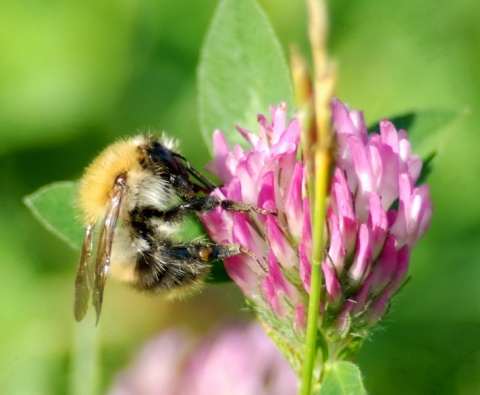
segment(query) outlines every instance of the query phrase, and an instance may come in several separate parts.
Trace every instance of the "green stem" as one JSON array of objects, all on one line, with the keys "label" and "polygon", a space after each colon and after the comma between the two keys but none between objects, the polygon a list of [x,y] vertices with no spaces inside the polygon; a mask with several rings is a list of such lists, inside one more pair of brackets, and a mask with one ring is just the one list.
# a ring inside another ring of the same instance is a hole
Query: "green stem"
[{"label": "green stem", "polygon": [[320,286],[314,286],[314,284],[319,284],[321,280],[321,272],[319,263],[312,262],[312,271],[311,278],[312,282],[308,310],[308,316],[306,338],[304,348],[304,359],[302,369],[301,395],[310,395],[311,391],[312,379],[315,361],[317,357],[317,345],[318,319],[318,312],[320,301]]},{"label": "green stem", "polygon": [[[313,209],[313,227],[312,232],[313,244],[310,287],[310,295],[309,299],[306,336],[304,348],[304,358],[302,370],[301,395],[310,395],[312,386],[312,378],[317,358],[318,346],[317,341],[319,337],[318,325],[319,317],[319,311],[322,293],[321,294],[322,277],[321,264],[322,252],[324,244],[324,228],[327,200],[327,187],[329,178],[330,156],[328,150],[320,149],[316,152],[315,159],[316,166],[315,179],[314,204]],[[328,358],[326,354],[327,350],[326,346],[322,343],[322,361]]]},{"label": "green stem", "polygon": [[98,342],[98,337],[99,329],[95,326],[95,322],[92,315],[87,315],[86,319],[81,323],[75,323],[74,334],[74,345],[72,367],[72,371],[71,375],[69,393],[73,395],[94,395],[99,393],[98,382],[100,374],[99,369]]},{"label": "green stem", "polygon": [[[334,69],[327,52],[328,14],[325,0],[306,0],[309,14],[309,37],[313,58],[314,74],[312,96],[305,94],[311,91],[303,88],[298,94],[302,100],[300,108],[306,110],[303,125],[304,130],[302,144],[307,143],[303,148],[308,173],[307,182],[308,195],[311,203],[313,249],[312,253],[310,290],[306,334],[304,348],[300,395],[311,395],[312,387],[312,380],[316,362],[322,361],[318,368],[319,380],[322,373],[320,369],[328,358],[328,347],[319,328],[319,317],[322,295],[322,274],[321,265],[325,243],[324,229],[332,162],[332,152],[333,135],[332,131],[330,102],[333,96],[336,79]],[[300,83],[309,80],[305,77],[300,78],[306,73],[300,68],[296,67],[297,87],[303,87]],[[317,352],[323,353],[320,357]]]}]

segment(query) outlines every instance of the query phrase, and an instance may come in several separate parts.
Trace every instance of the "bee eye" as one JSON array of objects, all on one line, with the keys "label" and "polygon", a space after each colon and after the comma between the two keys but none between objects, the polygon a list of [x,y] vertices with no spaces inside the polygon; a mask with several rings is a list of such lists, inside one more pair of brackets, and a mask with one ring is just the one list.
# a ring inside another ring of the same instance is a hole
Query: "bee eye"
[{"label": "bee eye", "polygon": [[173,152],[159,143],[154,143],[149,152],[149,156],[152,161],[163,166],[169,169],[172,174],[183,177],[187,175],[187,171],[182,164],[178,161],[177,157],[178,155]]}]

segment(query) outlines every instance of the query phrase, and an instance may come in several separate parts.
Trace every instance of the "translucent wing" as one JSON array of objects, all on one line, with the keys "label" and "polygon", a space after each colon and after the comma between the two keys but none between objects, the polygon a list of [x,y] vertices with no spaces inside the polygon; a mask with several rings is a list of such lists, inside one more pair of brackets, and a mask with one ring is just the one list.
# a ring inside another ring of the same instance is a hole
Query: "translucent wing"
[{"label": "translucent wing", "polygon": [[76,321],[80,321],[85,317],[88,307],[89,296],[93,288],[93,269],[91,255],[92,257],[93,237],[93,230],[94,224],[89,224],[86,229],[86,232],[82,247],[82,250],[75,283],[75,293],[74,312]]},{"label": "translucent wing", "polygon": [[93,291],[93,304],[95,308],[98,322],[100,316],[103,299],[103,294],[110,263],[112,245],[116,224],[119,216],[123,194],[125,188],[126,176],[121,174],[116,180],[110,199],[99,235],[98,248],[95,264]]}]

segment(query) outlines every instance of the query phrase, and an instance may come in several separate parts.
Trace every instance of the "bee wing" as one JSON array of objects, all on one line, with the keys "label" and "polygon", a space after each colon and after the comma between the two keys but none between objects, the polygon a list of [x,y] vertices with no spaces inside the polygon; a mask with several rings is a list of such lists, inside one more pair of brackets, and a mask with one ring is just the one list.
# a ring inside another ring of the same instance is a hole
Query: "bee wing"
[{"label": "bee wing", "polygon": [[103,294],[110,263],[112,245],[116,224],[119,216],[123,194],[125,186],[125,177],[121,176],[117,178],[102,225],[99,236],[98,249],[95,263],[93,289],[93,304],[95,308],[98,322],[101,310],[103,299]]},{"label": "bee wing", "polygon": [[93,288],[93,269],[91,255],[92,257],[93,239],[93,230],[94,224],[89,224],[86,229],[86,234],[83,242],[81,255],[76,277],[75,286],[75,293],[74,312],[76,321],[80,321],[85,317],[88,307],[89,296]]}]

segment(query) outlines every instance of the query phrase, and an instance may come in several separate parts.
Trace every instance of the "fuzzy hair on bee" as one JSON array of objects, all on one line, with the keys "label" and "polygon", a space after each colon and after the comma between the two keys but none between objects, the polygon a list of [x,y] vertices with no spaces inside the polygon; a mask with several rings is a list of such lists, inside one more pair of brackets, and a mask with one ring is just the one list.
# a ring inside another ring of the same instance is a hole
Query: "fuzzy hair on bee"
[{"label": "fuzzy hair on bee", "polygon": [[[198,288],[209,271],[212,262],[241,254],[253,255],[248,249],[236,244],[217,244],[198,241],[177,242],[175,236],[187,215],[199,215],[218,208],[230,211],[247,213],[253,211],[267,215],[277,214],[246,203],[222,199],[209,195],[217,186],[190,165],[186,158],[179,154],[177,141],[165,135],[145,134],[115,142],[104,150],[87,168],[81,181],[78,201],[86,228],[75,284],[75,298],[74,313],[77,321],[81,321],[87,313],[90,294],[96,311],[97,323],[100,316],[106,279],[109,275],[139,290],[171,296],[188,293]],[[96,254],[93,253],[96,238]],[[93,236],[98,231],[98,237]]]}]

